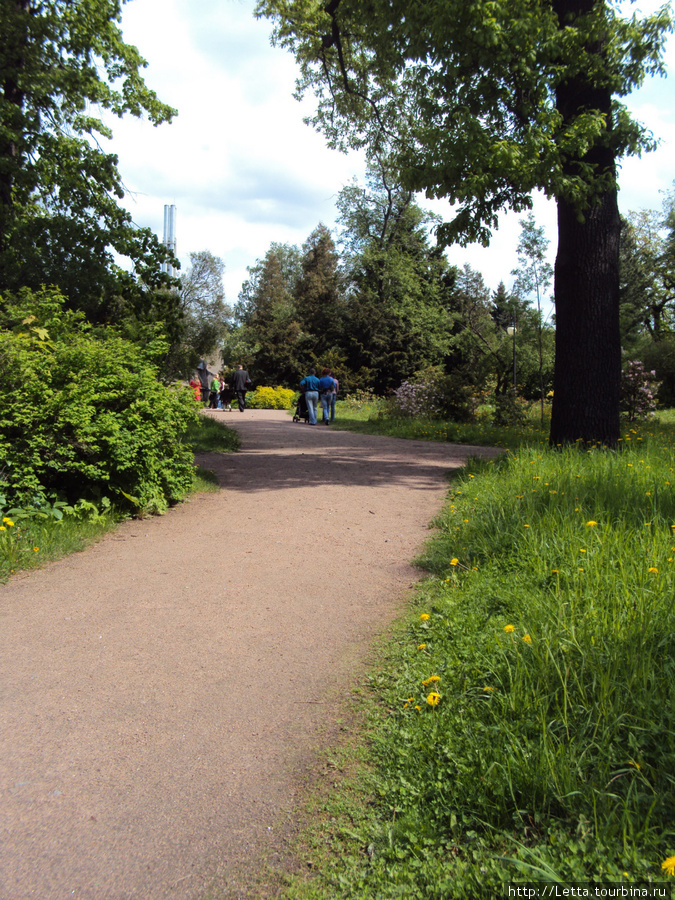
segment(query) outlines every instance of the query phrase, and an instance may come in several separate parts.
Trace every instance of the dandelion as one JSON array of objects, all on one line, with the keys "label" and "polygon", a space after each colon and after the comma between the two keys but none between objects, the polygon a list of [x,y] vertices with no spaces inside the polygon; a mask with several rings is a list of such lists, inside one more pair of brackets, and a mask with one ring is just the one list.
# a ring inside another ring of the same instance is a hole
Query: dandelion
[{"label": "dandelion", "polygon": [[664,860],[661,866],[662,870],[667,874],[672,876],[675,875],[675,856],[670,856]]},{"label": "dandelion", "polygon": [[490,686],[484,686],[483,689],[484,692],[493,692],[494,690],[494,688]]},{"label": "dandelion", "polygon": [[426,649],[427,645],[428,644],[423,643],[419,645],[418,646],[417,650],[422,650]]},{"label": "dandelion", "polygon": [[532,639],[530,635],[529,634],[525,634],[524,636],[523,634],[523,641],[529,644],[533,643],[532,642]]},{"label": "dandelion", "polygon": [[587,527],[595,527],[597,524],[597,522],[593,520],[590,520],[586,523]]},{"label": "dandelion", "polygon": [[511,624],[507,624],[504,628],[504,631],[508,634],[513,633],[515,630],[515,626]]},{"label": "dandelion", "polygon": [[12,520],[7,517],[3,517],[3,524],[7,525],[8,527],[12,527],[14,526],[14,522]]},{"label": "dandelion", "polygon": [[422,682],[425,687],[433,683],[441,681],[440,676],[434,675],[432,676],[431,676],[426,680]]},{"label": "dandelion", "polygon": [[450,565],[452,566],[456,566],[460,563],[459,562],[458,558],[454,558],[450,561]]},{"label": "dandelion", "polygon": [[421,711],[421,707],[418,705],[417,704],[414,708],[415,710],[419,712]]},{"label": "dandelion", "polygon": [[648,570],[649,573],[658,573],[658,568],[654,567],[649,567]]},{"label": "dandelion", "polygon": [[422,621],[426,621],[430,619],[430,615],[426,613],[424,613],[420,615],[420,620]]},{"label": "dandelion", "polygon": [[4,526],[0,526],[0,531],[6,531],[6,527],[3,525]]},{"label": "dandelion", "polygon": [[586,549],[582,548],[580,548],[579,552],[581,553],[585,553],[587,552]]},{"label": "dandelion", "polygon": [[523,524],[525,525],[522,527],[527,528],[531,527],[529,525],[529,524]]},{"label": "dandelion", "polygon": [[39,552],[39,548],[40,549],[38,546],[34,546],[33,549],[34,552]]},{"label": "dandelion", "polygon": [[558,569],[553,569],[552,572],[552,574],[558,574],[560,573]]},{"label": "dandelion", "polygon": [[427,704],[433,707],[435,707],[439,704],[441,699],[441,695],[437,692],[431,691],[426,699]]}]

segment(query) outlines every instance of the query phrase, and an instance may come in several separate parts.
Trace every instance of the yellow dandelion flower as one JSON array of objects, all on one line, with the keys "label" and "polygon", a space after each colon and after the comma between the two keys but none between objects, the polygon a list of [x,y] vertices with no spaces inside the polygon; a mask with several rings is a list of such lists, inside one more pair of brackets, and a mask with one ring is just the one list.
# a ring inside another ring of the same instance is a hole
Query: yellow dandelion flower
[{"label": "yellow dandelion flower", "polygon": [[586,523],[587,527],[593,527],[597,525],[597,522],[593,520],[590,520]]},{"label": "yellow dandelion flower", "polygon": [[437,692],[433,692],[433,691],[429,693],[426,699],[427,704],[433,707],[437,706],[440,702],[442,696]]},{"label": "yellow dandelion flower", "polygon": [[515,626],[511,624],[507,624],[504,628],[504,630],[507,634],[512,633],[515,631]]},{"label": "yellow dandelion flower", "polygon": [[675,875],[675,856],[671,856],[666,858],[662,864],[661,867],[663,871],[672,876]]},{"label": "yellow dandelion flower", "polygon": [[552,572],[552,574],[559,574],[559,570],[557,569],[553,569]]},{"label": "yellow dandelion flower", "polygon": [[39,548],[38,546],[34,546],[33,549],[34,552],[39,552]]},{"label": "yellow dandelion flower", "polygon": [[417,711],[421,711],[421,707],[419,705],[415,705],[414,709]]},{"label": "yellow dandelion flower", "polygon": [[7,525],[8,527],[12,527],[14,526],[14,522],[12,520],[7,517],[3,517],[3,524]]},{"label": "yellow dandelion flower", "polygon": [[586,549],[582,548],[580,548],[579,552],[581,553],[585,553],[587,552]]},{"label": "yellow dandelion flower", "polygon": [[6,527],[3,525],[4,526],[0,526],[0,531],[6,531]]},{"label": "yellow dandelion flower", "polygon": [[523,524],[525,525],[522,527],[527,528],[531,527],[529,525],[529,524]]},{"label": "yellow dandelion flower", "polygon": [[431,676],[426,680],[422,682],[424,686],[428,686],[430,684],[440,681],[440,676],[434,675],[432,676]]},{"label": "yellow dandelion flower", "polygon": [[529,644],[533,643],[532,642],[532,639],[530,635],[529,634],[525,634],[523,637],[523,641]]},{"label": "yellow dandelion flower", "polygon": [[494,688],[490,686],[484,686],[483,689],[484,692],[493,692],[494,690]]},{"label": "yellow dandelion flower", "polygon": [[658,568],[654,567],[649,567],[648,570],[649,573],[658,573]]},{"label": "yellow dandelion flower", "polygon": [[430,615],[426,613],[424,613],[420,615],[420,620],[422,621],[426,621],[430,619]]},{"label": "yellow dandelion flower", "polygon": [[450,562],[451,567],[452,566],[456,566],[459,564],[459,560],[457,558],[453,558]]},{"label": "yellow dandelion flower", "polygon": [[423,643],[419,645],[418,646],[418,650],[422,650],[426,649],[427,645],[428,644]]}]

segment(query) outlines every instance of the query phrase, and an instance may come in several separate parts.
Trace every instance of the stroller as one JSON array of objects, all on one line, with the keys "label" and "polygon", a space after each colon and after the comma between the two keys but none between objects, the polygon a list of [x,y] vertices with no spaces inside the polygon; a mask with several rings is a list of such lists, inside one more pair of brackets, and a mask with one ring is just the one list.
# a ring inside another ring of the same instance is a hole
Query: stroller
[{"label": "stroller", "polygon": [[300,393],[295,412],[293,416],[293,422],[296,423],[303,419],[305,423],[309,423],[309,415],[306,401],[304,393]]}]

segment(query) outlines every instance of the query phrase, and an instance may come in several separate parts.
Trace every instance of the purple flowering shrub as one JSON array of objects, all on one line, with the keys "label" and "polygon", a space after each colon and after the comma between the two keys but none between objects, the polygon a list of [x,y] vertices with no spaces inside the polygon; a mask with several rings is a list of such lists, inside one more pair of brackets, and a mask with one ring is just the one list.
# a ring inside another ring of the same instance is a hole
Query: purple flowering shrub
[{"label": "purple flowering shrub", "polygon": [[644,420],[653,415],[657,405],[656,394],[659,386],[655,371],[646,371],[643,362],[636,360],[626,362],[622,371],[620,408],[622,413],[629,422]]},{"label": "purple flowering shrub", "polygon": [[469,422],[474,418],[478,400],[471,386],[458,371],[447,375],[441,367],[428,367],[406,381],[392,394],[390,408],[394,415],[413,418],[445,418],[456,421]]}]

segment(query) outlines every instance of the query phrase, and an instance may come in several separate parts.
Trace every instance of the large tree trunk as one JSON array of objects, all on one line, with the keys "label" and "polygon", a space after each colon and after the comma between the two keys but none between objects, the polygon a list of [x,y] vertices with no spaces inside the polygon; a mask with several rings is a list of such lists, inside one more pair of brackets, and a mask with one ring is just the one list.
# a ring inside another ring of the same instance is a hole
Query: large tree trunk
[{"label": "large tree trunk", "polygon": [[[590,71],[581,66],[557,85],[556,104],[564,126],[573,128],[578,116],[589,110],[597,110],[605,116],[606,130],[581,158],[568,157],[563,167],[571,179],[591,168],[596,183],[606,186],[582,213],[563,197],[558,197],[558,221],[559,243],[555,268],[556,344],[553,403],[550,442],[553,446],[578,442],[616,447],[619,436],[620,364],[619,294],[619,257],[620,223],[617,200],[615,153],[612,143],[612,91]],[[587,33],[586,52],[603,60],[606,52],[605,37],[598,25],[607,14],[605,0],[552,0],[561,28],[575,28],[579,22],[582,33]],[[586,18],[595,15],[595,28],[589,30]]]},{"label": "large tree trunk", "polygon": [[564,201],[558,201],[559,244],[555,268],[556,326],[554,389],[550,442],[553,446],[581,441],[585,444],[599,443],[611,447],[616,446],[619,436],[619,412],[621,359],[619,321],[619,244],[620,222],[615,190],[611,191],[587,212],[584,223],[579,221],[577,211]]}]

